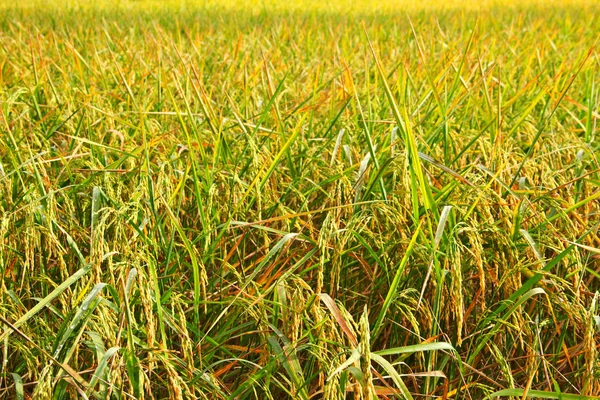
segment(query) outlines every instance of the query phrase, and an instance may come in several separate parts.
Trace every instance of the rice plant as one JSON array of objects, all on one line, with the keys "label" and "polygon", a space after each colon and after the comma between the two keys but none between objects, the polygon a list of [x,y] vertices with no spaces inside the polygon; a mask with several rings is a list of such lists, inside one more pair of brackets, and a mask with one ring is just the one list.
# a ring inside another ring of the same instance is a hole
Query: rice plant
[{"label": "rice plant", "polygon": [[514,0],[426,2],[357,0],[281,2],[99,0],[92,2],[0,1],[0,398],[31,399],[490,399],[497,398],[596,399],[600,394],[600,142],[597,135],[600,116],[600,5],[588,1]]}]

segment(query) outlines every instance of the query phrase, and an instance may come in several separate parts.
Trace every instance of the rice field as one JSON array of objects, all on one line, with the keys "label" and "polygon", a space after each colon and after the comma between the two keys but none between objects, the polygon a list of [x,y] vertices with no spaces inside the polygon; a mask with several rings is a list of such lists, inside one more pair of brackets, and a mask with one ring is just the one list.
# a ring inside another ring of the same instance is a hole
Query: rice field
[{"label": "rice field", "polygon": [[600,399],[600,49],[600,4],[590,1],[498,0],[433,2],[355,0],[276,2],[114,0],[0,2],[0,399],[436,399]]}]

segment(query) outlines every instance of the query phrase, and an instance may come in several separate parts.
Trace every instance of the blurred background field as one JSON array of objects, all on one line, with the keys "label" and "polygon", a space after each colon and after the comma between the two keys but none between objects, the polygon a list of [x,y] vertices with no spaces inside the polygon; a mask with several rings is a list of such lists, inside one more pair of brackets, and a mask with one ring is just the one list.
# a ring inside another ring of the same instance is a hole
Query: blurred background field
[{"label": "blurred background field", "polygon": [[85,9],[112,9],[119,8],[143,10],[153,9],[204,8],[209,8],[221,11],[226,10],[233,10],[242,12],[277,11],[287,12],[292,11],[308,12],[317,11],[346,13],[361,13],[423,11],[455,9],[468,10],[484,10],[494,8],[505,9],[563,7],[594,7],[594,2],[587,0],[524,0],[520,1],[512,0],[450,0],[446,1],[426,0],[419,1],[401,0],[394,0],[383,2],[368,0],[341,0],[327,1],[305,0],[293,2],[284,2],[273,0],[248,0],[244,1],[226,0],[168,0],[164,1],[152,0],[128,0],[124,1],[106,0],[94,0],[87,2],[76,0],[67,0],[63,1],[55,0],[44,1],[38,0],[25,0],[18,3],[3,1],[1,5],[5,8],[34,8],[39,12],[49,8],[66,8],[73,7]]}]

